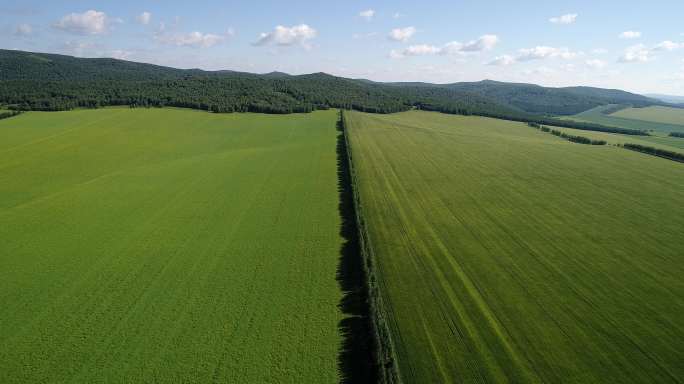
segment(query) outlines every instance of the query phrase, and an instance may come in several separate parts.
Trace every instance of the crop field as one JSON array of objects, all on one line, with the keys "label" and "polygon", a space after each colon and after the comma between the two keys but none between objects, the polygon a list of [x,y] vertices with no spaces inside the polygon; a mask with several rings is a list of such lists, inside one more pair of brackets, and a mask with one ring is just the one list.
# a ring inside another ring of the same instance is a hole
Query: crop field
[{"label": "crop field", "polygon": [[684,375],[684,252],[684,166],[675,162],[614,147],[575,144],[515,122],[413,111],[390,115],[345,114],[360,203],[359,214],[364,218],[401,376],[405,382],[507,382],[590,383],[681,382]]},{"label": "crop field", "polygon": [[[652,108],[656,107],[642,108],[645,111],[638,111],[641,109],[631,109],[625,110],[627,115],[620,114],[620,112],[612,114],[604,114],[603,111],[613,107],[612,106],[600,106],[584,112],[571,116],[562,117],[565,119],[594,123],[623,128],[648,131],[652,131],[657,134],[666,135],[672,132],[680,132],[684,130],[684,123],[678,124],[673,123],[675,117],[684,111],[671,108],[661,108],[669,111],[667,121],[661,121],[653,118],[656,114]],[[636,119],[635,116],[640,116],[644,119]],[[632,112],[633,110],[638,112]]]},{"label": "crop field", "polygon": [[649,106],[651,107],[639,108],[629,108],[621,110],[610,115],[613,117],[617,117],[658,123],[679,125],[682,126],[682,131],[684,131],[684,109],[674,108],[659,106]]},{"label": "crop field", "polygon": [[684,139],[665,136],[660,135],[644,136],[626,135],[592,131],[580,130],[571,128],[559,127],[549,127],[572,135],[584,136],[591,139],[600,140],[604,140],[609,144],[621,144],[630,143],[637,144],[659,148],[671,151],[684,153]]},{"label": "crop field", "polygon": [[338,307],[343,294],[336,278],[341,246],[336,150],[336,112],[328,111],[302,115],[213,114],[188,110],[117,108],[48,113],[32,112],[0,121],[0,350],[0,383],[87,382],[308,383],[339,382],[338,355],[343,341],[338,326],[344,315]]}]

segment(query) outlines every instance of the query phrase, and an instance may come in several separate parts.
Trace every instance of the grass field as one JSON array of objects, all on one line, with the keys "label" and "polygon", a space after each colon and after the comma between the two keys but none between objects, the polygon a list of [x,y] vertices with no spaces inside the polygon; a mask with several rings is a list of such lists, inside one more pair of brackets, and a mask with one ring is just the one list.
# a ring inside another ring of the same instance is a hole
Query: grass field
[{"label": "grass field", "polygon": [[357,177],[361,208],[376,262],[378,281],[387,307],[400,373],[406,382],[515,382],[584,383],[681,382],[684,377],[684,258],[684,167],[678,163],[610,146],[578,145],[530,128],[521,123],[414,111],[391,115],[371,115],[354,112],[347,114],[347,128]]},{"label": "grass field", "polygon": [[[600,106],[593,109],[583,112],[579,114],[562,118],[567,119],[594,123],[623,128],[639,130],[652,131],[656,134],[666,135],[670,132],[680,132],[684,129],[684,125],[679,125],[670,123],[660,122],[656,120],[649,121],[623,117],[617,114],[604,114],[603,111],[608,108],[612,108],[612,106]],[[652,117],[655,114],[651,112],[641,112],[643,117],[647,115]],[[680,110],[675,110],[675,113],[679,113]],[[647,108],[644,108],[649,111],[653,111]]]},{"label": "grass field", "polygon": [[681,131],[684,132],[684,109],[673,108],[658,106],[649,106],[651,107],[639,108],[629,108],[621,110],[610,115],[613,117],[624,118],[658,123],[680,125],[681,127]]},{"label": "grass field", "polygon": [[609,144],[621,144],[630,143],[650,146],[676,152],[684,153],[684,139],[664,136],[660,135],[644,136],[627,135],[599,132],[582,130],[560,127],[549,127],[553,129],[568,133],[568,134],[582,136],[597,140],[604,140]]},{"label": "grass field", "polygon": [[[635,143],[677,152],[684,152],[684,139],[667,136],[671,132],[684,132],[684,125],[675,125],[676,119],[680,114],[684,117],[684,110],[663,107],[629,108],[610,115],[603,114],[601,111],[610,106],[601,106],[565,119],[572,119],[631,129],[646,130],[650,131],[651,136],[636,136],[584,131],[568,128],[555,128],[576,135],[605,140],[611,144]],[[652,119],[651,121],[635,119],[638,117]],[[666,117],[658,119],[660,112]]]},{"label": "grass field", "polygon": [[133,382],[338,383],[338,355],[343,339],[337,327],[344,316],[338,306],[343,295],[336,279],[341,247],[336,155],[336,115],[334,111],[284,116],[246,114],[219,115],[187,110],[122,108],[49,113],[30,113],[0,121],[0,351],[0,383],[77,382]]}]

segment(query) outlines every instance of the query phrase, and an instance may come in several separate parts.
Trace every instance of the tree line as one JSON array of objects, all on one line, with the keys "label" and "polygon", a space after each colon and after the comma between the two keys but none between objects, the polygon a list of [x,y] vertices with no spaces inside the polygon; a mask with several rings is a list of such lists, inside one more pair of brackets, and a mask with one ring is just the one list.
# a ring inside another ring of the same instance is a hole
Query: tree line
[{"label": "tree line", "polygon": [[11,110],[10,111],[0,112],[0,119],[4,119],[19,115],[20,113],[21,115],[21,111]]},{"label": "tree line", "polygon": [[571,142],[580,144],[593,145],[605,145],[608,143],[604,140],[593,140],[589,138],[581,136],[574,135],[570,135],[560,131],[552,129],[534,122],[529,122],[528,125],[529,126],[547,133],[563,138]]},{"label": "tree line", "polygon": [[670,132],[669,135],[670,137],[683,138],[684,138],[684,132]]},{"label": "tree line", "polygon": [[641,145],[637,144],[625,143],[623,147],[631,150],[656,156],[680,162],[684,162],[684,154],[654,147]]},{"label": "tree line", "polygon": [[242,72],[186,70],[112,59],[85,59],[59,55],[0,50],[0,105],[7,105],[14,110],[31,110],[54,111],[107,106],[156,107],[180,107],[204,110],[216,113],[251,112],[284,114],[291,113],[304,113],[328,108],[351,109],[372,113],[391,113],[405,111],[414,108],[453,114],[480,116],[586,130],[634,135],[649,135],[642,131],[547,117],[542,114],[553,114],[569,105],[574,109],[584,109],[600,103],[626,99],[636,103],[639,96],[617,91],[590,89],[548,89],[543,87],[492,82],[467,83],[447,85],[381,83],[343,78],[321,73],[293,76],[285,74],[272,74],[260,75]]}]

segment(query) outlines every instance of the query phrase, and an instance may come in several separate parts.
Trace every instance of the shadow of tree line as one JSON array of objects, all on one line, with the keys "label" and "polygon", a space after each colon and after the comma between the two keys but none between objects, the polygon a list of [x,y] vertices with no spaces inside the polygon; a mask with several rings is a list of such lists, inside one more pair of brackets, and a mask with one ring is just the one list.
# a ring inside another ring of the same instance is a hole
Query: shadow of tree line
[{"label": "shadow of tree line", "polygon": [[342,383],[376,383],[379,379],[379,368],[375,354],[377,342],[374,337],[373,326],[370,311],[368,287],[363,258],[360,247],[359,236],[347,147],[344,132],[343,122],[340,118],[337,123],[337,168],[339,203],[338,207],[341,220],[340,234],[344,240],[340,250],[340,255],[337,273],[337,280],[344,294],[338,306],[345,316],[338,325],[339,332],[343,335],[343,344],[338,356],[338,364],[340,371]]}]

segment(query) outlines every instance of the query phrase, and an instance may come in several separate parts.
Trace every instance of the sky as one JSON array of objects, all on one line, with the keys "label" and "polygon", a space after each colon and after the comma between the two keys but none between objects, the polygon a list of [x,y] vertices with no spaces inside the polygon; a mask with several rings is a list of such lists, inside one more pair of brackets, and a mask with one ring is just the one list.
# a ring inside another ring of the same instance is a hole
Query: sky
[{"label": "sky", "polygon": [[340,76],[381,81],[420,81],[443,83],[489,79],[555,86],[582,85],[621,89],[641,93],[684,94],[684,1],[567,0],[393,1],[217,1],[129,0],[109,1],[56,0],[45,1],[18,0],[0,0],[0,48],[65,54],[83,57],[111,57],[183,68],[222,69],[261,73],[280,71],[294,74],[324,72]]}]

